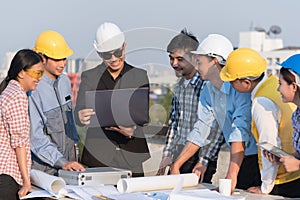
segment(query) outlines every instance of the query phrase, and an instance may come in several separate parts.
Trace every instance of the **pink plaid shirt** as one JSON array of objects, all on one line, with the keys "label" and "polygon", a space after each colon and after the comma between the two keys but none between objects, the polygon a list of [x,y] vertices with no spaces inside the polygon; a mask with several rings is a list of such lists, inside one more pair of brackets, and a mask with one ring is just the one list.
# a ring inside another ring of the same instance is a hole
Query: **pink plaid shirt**
[{"label": "pink plaid shirt", "polygon": [[23,181],[21,173],[18,164],[15,151],[16,147],[26,147],[27,163],[28,174],[30,171],[31,164],[30,143],[30,123],[28,113],[28,98],[25,92],[17,81],[11,80],[6,88],[3,92],[0,97],[0,109],[1,113],[0,126],[0,174],[5,174],[9,175],[15,179],[18,184],[23,185]]}]

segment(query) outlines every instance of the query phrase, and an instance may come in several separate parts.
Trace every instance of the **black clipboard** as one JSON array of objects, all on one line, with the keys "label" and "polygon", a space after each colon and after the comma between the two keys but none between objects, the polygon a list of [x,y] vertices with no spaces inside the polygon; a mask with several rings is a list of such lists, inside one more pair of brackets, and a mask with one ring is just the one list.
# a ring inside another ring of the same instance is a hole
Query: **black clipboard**
[{"label": "black clipboard", "polygon": [[94,110],[96,114],[91,116],[89,127],[96,127],[123,126],[128,126],[137,125],[142,126],[149,122],[149,88],[129,88],[125,89],[103,90],[90,91],[86,91],[85,97],[86,99],[86,107]]},{"label": "black clipboard", "polygon": [[292,156],[292,155],[275,146],[267,142],[260,142],[262,143],[257,143],[257,147],[258,146],[267,151],[280,158],[282,156]]}]

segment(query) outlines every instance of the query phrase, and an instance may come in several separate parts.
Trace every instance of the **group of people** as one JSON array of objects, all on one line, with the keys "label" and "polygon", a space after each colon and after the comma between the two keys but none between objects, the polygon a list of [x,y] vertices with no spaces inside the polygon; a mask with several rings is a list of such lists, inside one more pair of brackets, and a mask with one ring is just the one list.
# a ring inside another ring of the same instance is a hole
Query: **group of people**
[{"label": "group of people", "polygon": [[[170,41],[167,47],[170,63],[179,79],[174,88],[165,147],[157,175],[194,172],[199,176],[199,181],[210,183],[217,170],[217,160],[221,146],[225,143],[230,147],[230,160],[226,177],[232,180],[232,192],[236,187],[255,193],[274,194],[290,197],[300,197],[300,192],[296,189],[300,184],[300,105],[300,54],[292,56],[282,63],[279,78],[266,74],[266,61],[254,50],[247,48],[234,49],[231,42],[224,36],[217,34],[210,34],[200,44],[196,37],[184,29]],[[149,88],[149,80],[145,70],[134,67],[125,61],[126,43],[124,34],[117,25],[107,22],[100,25],[96,32],[94,47],[102,61],[98,66],[82,73],[76,105],[73,109],[70,79],[63,73],[66,60],[73,52],[61,34],[48,29],[39,35],[32,50],[24,49],[17,52],[11,63],[7,76],[0,85],[0,108],[1,112],[0,127],[0,199],[19,199],[31,190],[30,169],[37,169],[56,176],[59,169],[84,172],[85,167],[114,167],[132,170],[134,176],[144,176],[143,162],[150,158],[143,125],[100,127],[90,127],[91,117],[96,114],[94,109],[86,107],[86,91],[123,89],[130,88]],[[266,151],[262,151],[256,146],[256,142],[267,142],[279,147],[292,155],[279,158]],[[80,163],[78,151],[79,136],[75,125],[88,126]]]},{"label": "group of people", "polygon": [[[253,193],[281,195],[287,197],[300,197],[300,193],[297,188],[300,184],[300,150],[299,124],[300,96],[300,54],[293,55],[282,63],[278,63],[281,67],[279,79],[272,75],[266,74],[267,61],[255,50],[248,48],[239,48],[234,50],[231,42],[221,34],[209,34],[199,45],[195,36],[183,30],[180,34],[173,38],[167,48],[170,59],[170,63],[176,72],[182,76],[175,86],[170,115],[169,128],[158,175],[167,174],[175,174],[193,172],[198,175],[200,182],[211,182],[212,175],[216,172],[216,162],[220,148],[224,142],[230,147],[230,159],[226,177],[232,180],[232,193],[236,187]],[[291,155],[278,157],[265,150],[258,148],[256,143],[266,142],[280,148]]]},{"label": "group of people", "polygon": [[78,144],[80,140],[76,125],[83,126],[89,125],[91,116],[95,115],[95,111],[85,106],[85,91],[105,90],[147,87],[149,95],[149,82],[146,71],[132,66],[125,62],[125,54],[126,46],[124,33],[115,24],[106,22],[100,25],[96,32],[95,49],[102,60],[101,64],[94,68],[82,73],[82,79],[78,93],[77,104],[73,109],[71,84],[67,75],[63,73],[67,62],[67,58],[74,53],[62,35],[55,31],[49,30],[43,32],[38,36],[33,49],[23,49],[17,52],[12,61],[7,76],[0,85],[0,108],[1,112],[0,129],[0,148],[2,153],[0,157],[0,199],[10,200],[21,198],[31,190],[30,169],[37,169],[52,175],[58,175],[58,170],[85,171],[85,167],[114,167],[132,170],[134,176],[144,176],[142,163],[151,157],[146,141],[142,125],[133,125],[129,127],[119,126],[88,128],[83,152],[79,163]]}]

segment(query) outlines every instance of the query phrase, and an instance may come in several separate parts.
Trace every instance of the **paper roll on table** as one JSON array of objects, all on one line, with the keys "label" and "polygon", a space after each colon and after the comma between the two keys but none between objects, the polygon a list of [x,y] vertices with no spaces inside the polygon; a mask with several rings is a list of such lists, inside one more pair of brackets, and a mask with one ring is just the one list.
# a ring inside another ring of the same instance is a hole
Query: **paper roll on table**
[{"label": "paper roll on table", "polygon": [[41,188],[46,190],[51,193],[57,195],[62,188],[65,188],[65,182],[62,178],[50,175],[44,172],[38,170],[32,169],[30,173],[30,177],[31,181],[32,184],[37,186]]},{"label": "paper roll on table", "polygon": [[144,177],[132,178],[128,178],[120,179],[117,184],[117,188],[120,193],[142,192],[146,191],[163,190],[167,190],[172,189],[181,181],[183,181],[183,187],[190,187],[195,186],[198,184],[198,180],[199,180],[197,175],[193,173],[192,173],[187,174],[172,175],[158,176]]}]

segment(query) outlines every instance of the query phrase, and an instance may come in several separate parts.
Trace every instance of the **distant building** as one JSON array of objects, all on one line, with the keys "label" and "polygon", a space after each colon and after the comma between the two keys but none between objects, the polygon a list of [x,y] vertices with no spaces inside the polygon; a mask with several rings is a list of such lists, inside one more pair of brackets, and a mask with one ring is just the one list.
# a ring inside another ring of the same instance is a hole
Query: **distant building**
[{"label": "distant building", "polygon": [[65,69],[66,72],[69,73],[80,73],[86,70],[96,67],[100,62],[99,60],[87,59],[77,58],[79,59],[68,59],[67,61],[67,65]]},{"label": "distant building", "polygon": [[1,67],[0,68],[0,80],[2,80],[6,77],[8,70],[10,66],[10,64],[12,60],[16,53],[17,52],[7,52],[5,55],[4,60]]},{"label": "distant building", "polygon": [[67,73],[67,74],[69,78],[71,83],[72,93],[72,99],[74,107],[76,105],[76,101],[79,88],[79,87],[81,80],[81,74],[79,73]]},{"label": "distant building", "polygon": [[283,42],[281,38],[272,38],[265,32],[249,31],[251,32],[240,32],[239,35],[239,47],[248,47],[253,49],[259,52],[271,51],[275,49],[278,49],[283,48]]},{"label": "distant building", "polygon": [[[280,63],[290,56],[294,54],[300,53],[300,47],[291,46],[289,47],[284,47],[282,39],[273,37],[270,36],[270,32],[260,31],[251,31],[247,32],[239,32],[239,41],[238,48],[245,47],[254,49],[258,51],[267,61],[267,72],[278,76],[280,67],[275,63],[280,61]],[[164,94],[164,89],[167,88],[172,89],[174,85],[178,79],[175,74],[173,69],[168,65],[164,65],[155,63],[151,63],[146,65],[140,66],[136,66],[146,70],[149,77],[151,93],[153,96],[157,95],[159,96]],[[84,71],[95,67],[102,61],[98,59],[88,59],[78,58],[76,59],[67,59],[67,65],[65,71],[68,75],[71,81],[72,86],[73,98],[74,104],[76,104],[75,100],[77,96],[77,92],[79,87],[80,81],[80,74]],[[16,52],[7,52],[4,58],[4,62],[2,64],[0,68],[0,79],[2,80],[6,75],[10,65],[12,59]]]},{"label": "distant building", "polygon": [[253,49],[259,52],[267,61],[267,73],[269,74],[273,74],[277,76],[279,75],[279,72],[280,66],[277,65],[276,62],[280,63],[290,56],[295,54],[300,53],[300,47],[285,47],[283,46],[283,42],[281,38],[273,38],[268,34],[265,32],[249,31],[251,32],[240,32],[239,37],[239,48],[244,47],[252,48]]}]

